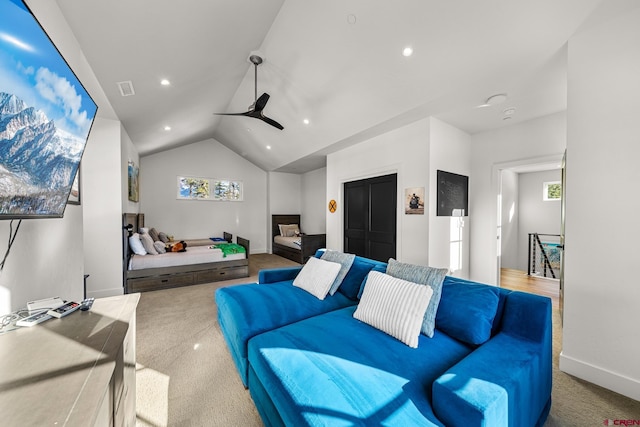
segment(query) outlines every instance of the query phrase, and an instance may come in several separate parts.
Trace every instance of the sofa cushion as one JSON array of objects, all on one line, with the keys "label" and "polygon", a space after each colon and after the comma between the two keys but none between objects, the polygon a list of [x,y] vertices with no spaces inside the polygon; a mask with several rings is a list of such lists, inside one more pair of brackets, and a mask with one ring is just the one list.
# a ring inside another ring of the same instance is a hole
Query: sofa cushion
[{"label": "sofa cushion", "polygon": [[432,288],[400,279],[378,272],[370,272],[360,301],[354,314],[354,318],[362,321],[390,335],[411,347],[416,349],[425,312],[433,292]]},{"label": "sofa cushion", "polygon": [[311,425],[430,426],[443,424],[434,416],[431,406],[431,386],[433,381],[471,352],[471,347],[436,330],[432,339],[420,335],[417,349],[411,348],[392,337],[353,318],[354,306],[310,318],[254,337],[249,342],[249,359],[255,381],[250,381],[250,391],[253,395],[254,384],[259,382],[264,390],[269,390],[269,396],[285,424],[295,426]]},{"label": "sofa cushion", "polygon": [[433,289],[433,293],[424,316],[421,332],[429,337],[433,337],[435,326],[435,319],[441,297],[442,283],[448,270],[399,262],[394,259],[389,259],[389,261],[386,273],[394,277],[420,284],[429,286]]},{"label": "sofa cushion", "polygon": [[360,299],[363,288],[370,271],[386,272],[387,264],[382,262],[368,259],[356,256],[351,267],[338,290],[352,300],[356,300]]},{"label": "sofa cushion", "polygon": [[330,250],[326,250],[321,257],[322,260],[338,263],[341,265],[340,271],[334,280],[330,287],[329,294],[333,295],[337,290],[343,281],[352,265],[356,255]]},{"label": "sofa cushion", "polygon": [[324,299],[328,293],[335,279],[342,267],[340,263],[327,261],[313,257],[310,257],[294,280],[293,286],[303,289],[320,300]]},{"label": "sofa cushion", "polygon": [[442,294],[436,317],[436,328],[455,338],[470,344],[478,345],[487,341],[491,336],[492,326],[498,306],[499,298],[499,291],[496,287],[468,282],[453,281],[445,280],[442,289]]},{"label": "sofa cushion", "polygon": [[[355,304],[343,294],[337,293],[333,296],[328,296],[323,300],[318,299],[302,289],[292,286],[292,280],[266,284],[247,284],[227,286],[216,290],[215,295],[219,324],[243,383],[247,385],[247,343],[250,338],[261,333],[313,316]],[[293,273],[298,269],[291,269]]]}]

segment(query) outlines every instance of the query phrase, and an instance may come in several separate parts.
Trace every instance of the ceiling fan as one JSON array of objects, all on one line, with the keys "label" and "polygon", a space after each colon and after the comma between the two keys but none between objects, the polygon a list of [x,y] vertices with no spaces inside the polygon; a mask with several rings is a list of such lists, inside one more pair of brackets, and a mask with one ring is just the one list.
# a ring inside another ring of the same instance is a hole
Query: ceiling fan
[{"label": "ceiling fan", "polygon": [[270,97],[268,93],[263,93],[258,99],[257,94],[257,68],[264,60],[259,56],[254,54],[249,57],[249,59],[254,65],[254,81],[255,85],[254,92],[254,103],[249,108],[247,112],[239,113],[214,113],[217,115],[240,116],[252,117],[263,121],[283,131],[284,127],[276,121],[264,115],[263,111]]}]

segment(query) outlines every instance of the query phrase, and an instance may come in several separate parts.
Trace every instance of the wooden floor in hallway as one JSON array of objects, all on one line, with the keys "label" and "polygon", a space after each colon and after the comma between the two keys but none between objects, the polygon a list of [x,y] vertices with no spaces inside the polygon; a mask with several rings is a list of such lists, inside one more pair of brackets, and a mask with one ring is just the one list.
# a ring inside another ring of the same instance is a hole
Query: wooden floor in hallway
[{"label": "wooden floor in hallway", "polygon": [[512,269],[503,268],[501,271],[501,277],[500,286],[506,289],[516,290],[551,297],[553,308],[557,309],[559,305],[559,280],[541,277],[529,276],[523,271]]}]

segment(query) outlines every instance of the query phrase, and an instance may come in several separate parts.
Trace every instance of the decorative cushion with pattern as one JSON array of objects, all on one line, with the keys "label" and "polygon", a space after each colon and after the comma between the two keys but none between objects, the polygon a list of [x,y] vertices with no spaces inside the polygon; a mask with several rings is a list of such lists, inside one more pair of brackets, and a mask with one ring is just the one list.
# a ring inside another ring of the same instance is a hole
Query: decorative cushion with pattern
[{"label": "decorative cushion with pattern", "polygon": [[427,285],[433,289],[433,295],[424,316],[421,332],[429,337],[433,337],[435,326],[435,320],[438,307],[441,297],[442,283],[449,269],[442,269],[399,262],[393,258],[389,259],[386,273],[394,277],[423,285]]},{"label": "decorative cushion with pattern", "polygon": [[353,317],[366,323],[390,335],[413,348],[417,348],[425,311],[433,294],[433,289],[430,287],[396,278],[386,274],[371,270],[368,275],[366,284],[360,301],[354,313]]},{"label": "decorative cushion with pattern", "polygon": [[329,292],[330,295],[334,295],[343,281],[348,272],[352,265],[355,258],[355,255],[332,250],[326,250],[321,257],[321,259],[332,262],[338,262],[341,266],[340,270],[334,281],[331,286]]}]

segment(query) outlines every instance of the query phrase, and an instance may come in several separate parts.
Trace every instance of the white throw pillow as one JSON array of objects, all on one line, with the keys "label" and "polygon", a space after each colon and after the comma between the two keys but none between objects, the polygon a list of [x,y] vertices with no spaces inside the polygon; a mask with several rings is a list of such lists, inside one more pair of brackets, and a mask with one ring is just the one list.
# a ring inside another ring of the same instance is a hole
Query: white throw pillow
[{"label": "white throw pillow", "polygon": [[147,253],[140,239],[140,237],[138,233],[133,233],[129,238],[129,244],[133,252],[138,255],[146,255]]},{"label": "white throw pillow", "polygon": [[322,260],[311,256],[294,280],[292,285],[303,289],[323,301],[341,268],[341,264]]},{"label": "white throw pillow", "polygon": [[399,279],[377,271],[371,271],[368,275],[362,296],[353,317],[366,323],[390,335],[413,348],[417,348],[422,324],[425,313],[433,292],[431,287]]}]

